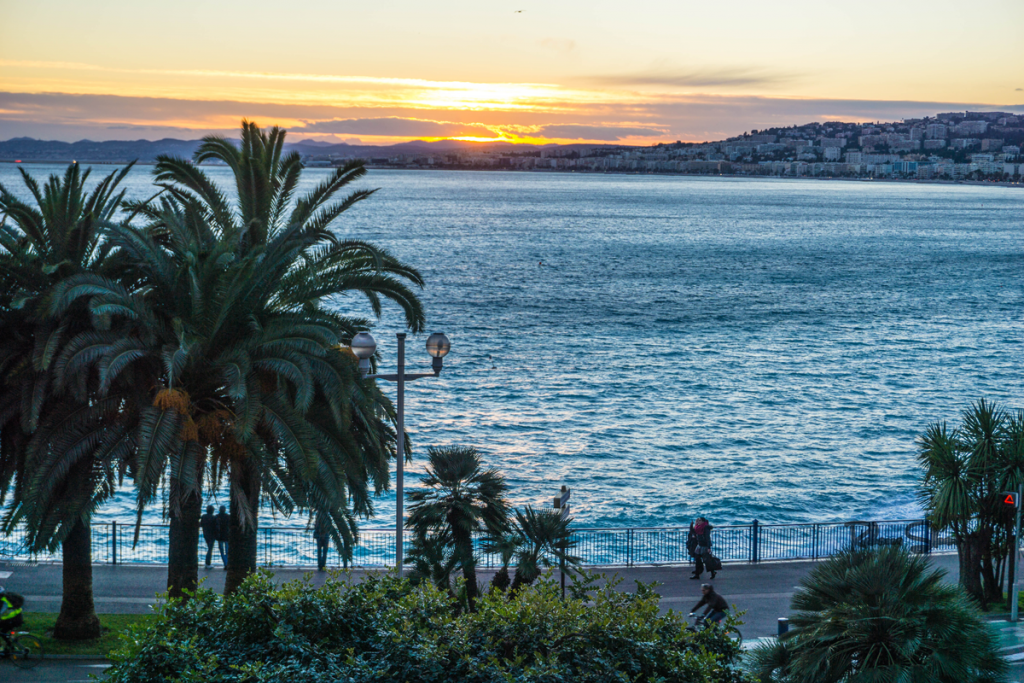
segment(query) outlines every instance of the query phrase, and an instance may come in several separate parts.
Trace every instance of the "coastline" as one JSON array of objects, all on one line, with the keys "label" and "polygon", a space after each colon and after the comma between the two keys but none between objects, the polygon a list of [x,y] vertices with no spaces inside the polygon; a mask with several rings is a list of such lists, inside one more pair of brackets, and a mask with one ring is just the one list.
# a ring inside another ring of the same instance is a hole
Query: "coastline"
[{"label": "coastline", "polygon": [[[399,166],[366,164],[367,170],[385,170],[431,172],[441,171],[450,172],[528,174],[547,174],[593,176],[644,176],[667,177],[748,179],[782,181],[804,180],[825,181],[902,183],[932,185],[1002,187],[1024,189],[1024,181],[966,180],[877,177],[846,177],[801,175],[797,176],[761,175],[726,173],[682,173],[658,172],[594,171],[562,170],[555,169],[465,168],[436,168],[417,166]],[[0,164],[16,166],[41,165],[54,165],[72,163],[66,160],[31,160],[19,161],[0,159]],[[121,167],[130,161],[93,161],[83,160],[81,165]],[[154,166],[156,162],[135,162],[135,167]],[[307,170],[329,169],[333,166],[307,166]],[[200,164],[205,167],[218,168],[223,166],[217,164]]]}]

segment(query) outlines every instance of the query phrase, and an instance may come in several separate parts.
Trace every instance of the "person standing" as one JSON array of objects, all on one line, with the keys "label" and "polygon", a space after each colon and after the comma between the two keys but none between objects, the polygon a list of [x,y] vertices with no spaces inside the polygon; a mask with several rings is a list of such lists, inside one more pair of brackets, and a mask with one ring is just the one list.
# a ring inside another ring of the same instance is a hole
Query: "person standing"
[{"label": "person standing", "polygon": [[[705,557],[709,555],[712,544],[711,537],[712,527],[706,518],[699,516],[691,526],[687,543],[688,551],[695,560],[695,570],[689,578],[695,580],[700,579],[705,567]],[[712,569],[710,578],[714,579],[716,571]]]},{"label": "person standing", "polygon": [[213,505],[208,505],[206,509],[206,513],[202,516],[200,521],[203,537],[207,545],[207,551],[205,559],[205,565],[207,568],[211,567],[214,546],[217,542],[218,538],[218,522],[215,514],[215,509]]},{"label": "person standing", "polygon": [[222,505],[216,518],[217,524],[217,539],[220,553],[225,569],[227,569],[228,561],[228,542],[230,538],[230,532],[231,520],[226,508],[227,507]]},{"label": "person standing", "polygon": [[329,537],[327,520],[322,513],[317,513],[316,520],[314,526],[314,535],[316,544],[317,556],[317,568],[320,572],[325,570],[329,548],[330,537]]},{"label": "person standing", "polygon": [[688,555],[692,558],[696,560],[697,556],[696,550],[698,545],[697,536],[695,530],[695,525],[693,521],[690,521],[686,544]]}]

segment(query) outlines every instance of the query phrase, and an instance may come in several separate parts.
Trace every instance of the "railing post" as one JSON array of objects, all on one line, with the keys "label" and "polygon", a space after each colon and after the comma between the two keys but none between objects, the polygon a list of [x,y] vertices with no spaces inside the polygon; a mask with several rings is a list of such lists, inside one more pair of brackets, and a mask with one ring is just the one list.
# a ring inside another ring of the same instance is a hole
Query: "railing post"
[{"label": "railing post", "polygon": [[924,520],[925,530],[925,554],[930,556],[932,545],[932,529],[930,524],[927,519]]},{"label": "railing post", "polygon": [[756,564],[759,560],[759,523],[757,519],[754,519],[751,526],[751,562]]},{"label": "railing post", "polygon": [[112,522],[111,545],[111,550],[112,564],[117,566],[117,522],[116,520]]},{"label": "railing post", "polygon": [[812,528],[812,559],[818,559],[818,549],[819,529],[819,525],[815,523]]},{"label": "railing post", "polygon": [[627,529],[627,566],[633,566],[632,553],[632,545],[633,529],[629,528],[631,529]]}]

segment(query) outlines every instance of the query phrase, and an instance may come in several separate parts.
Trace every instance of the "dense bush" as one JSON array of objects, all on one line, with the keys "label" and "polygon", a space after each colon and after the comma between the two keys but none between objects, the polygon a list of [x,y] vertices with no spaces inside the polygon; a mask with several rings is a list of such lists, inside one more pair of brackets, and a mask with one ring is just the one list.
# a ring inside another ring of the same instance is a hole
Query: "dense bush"
[{"label": "dense bush", "polygon": [[300,580],[275,589],[271,575],[261,572],[248,578],[236,593],[226,598],[202,589],[187,603],[171,601],[153,626],[131,630],[111,656],[115,664],[107,671],[110,683],[189,682],[260,682],[321,683],[378,681],[535,682],[674,681],[689,683],[739,683],[747,679],[732,667],[738,653],[734,645],[715,629],[692,635],[677,612],[659,616],[658,597],[651,586],[639,585],[635,596],[617,591],[614,584],[595,588],[595,574],[575,579],[570,597],[563,601],[549,577],[509,598],[498,590],[481,596],[473,613],[461,610],[454,598],[427,582],[415,586],[392,575],[371,575],[357,585],[335,575],[319,590]]}]

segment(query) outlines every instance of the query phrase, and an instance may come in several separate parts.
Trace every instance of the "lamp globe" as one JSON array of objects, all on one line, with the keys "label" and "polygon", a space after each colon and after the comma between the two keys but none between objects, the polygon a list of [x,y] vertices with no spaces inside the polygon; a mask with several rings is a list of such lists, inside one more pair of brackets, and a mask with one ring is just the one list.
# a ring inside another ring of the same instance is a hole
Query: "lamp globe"
[{"label": "lamp globe", "polygon": [[359,370],[361,374],[366,375],[370,369],[370,359],[376,351],[376,343],[372,335],[367,332],[359,332],[353,338],[350,345],[351,351],[359,360]]}]

